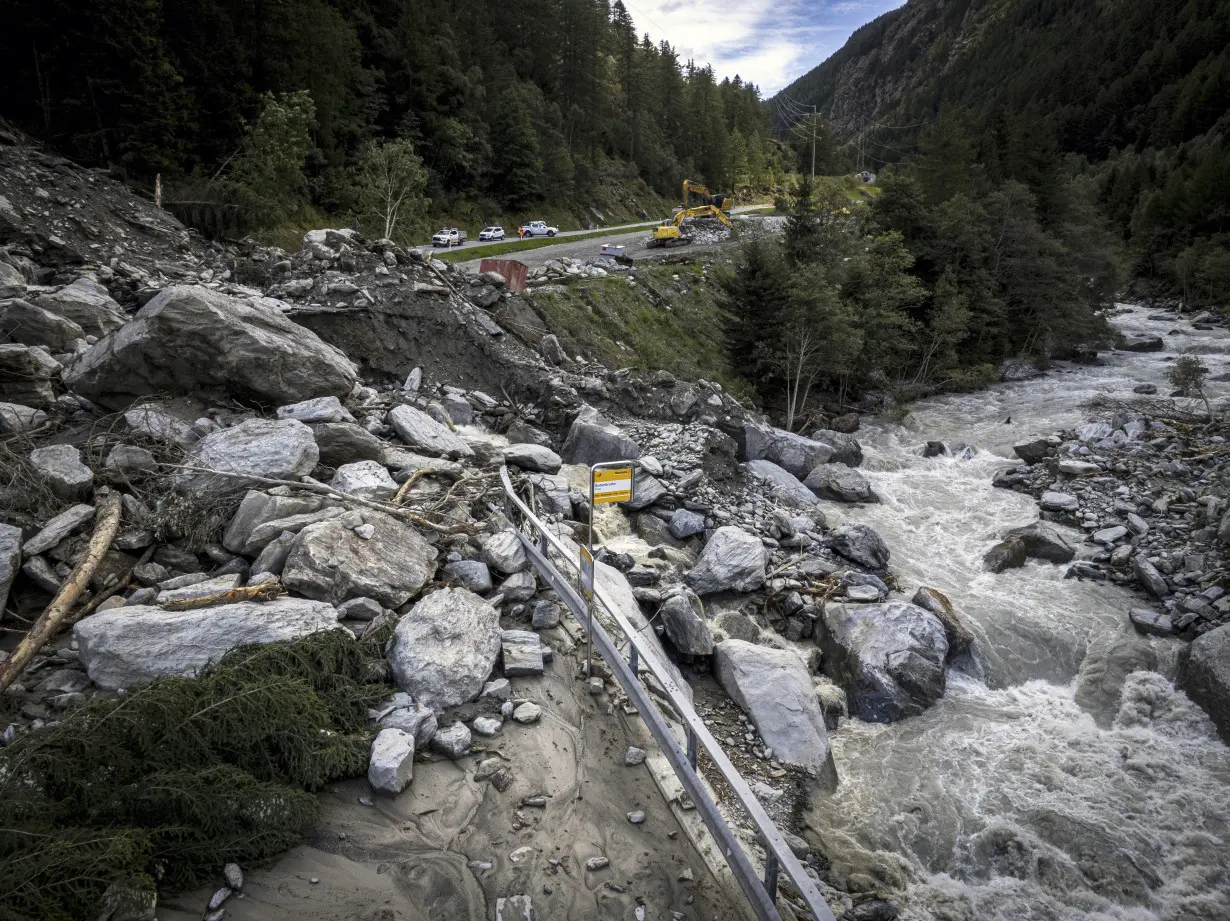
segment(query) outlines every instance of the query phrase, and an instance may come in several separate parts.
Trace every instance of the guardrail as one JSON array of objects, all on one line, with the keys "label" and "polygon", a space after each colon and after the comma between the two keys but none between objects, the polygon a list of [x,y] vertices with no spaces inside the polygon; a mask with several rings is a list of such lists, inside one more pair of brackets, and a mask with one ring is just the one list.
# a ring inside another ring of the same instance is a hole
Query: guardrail
[{"label": "guardrail", "polygon": [[[660,747],[713,837],[760,921],[782,921],[775,903],[779,871],[786,875],[816,921],[835,921],[821,894],[747,784],[707,728],[662,661],[658,651],[627,618],[595,579],[594,596],[628,639],[629,659],[625,661],[614,641],[596,618],[585,616],[588,609],[575,585],[580,563],[516,493],[506,467],[501,470],[506,515],[511,523],[532,526],[537,540],[531,539],[519,528],[515,529],[532,564],[545,581],[554,589],[588,635]],[[750,817],[765,845],[766,859],[763,880],[731,830],[696,769],[698,750],[702,748]],[[686,729],[686,752],[638,677],[642,666],[654,676]],[[570,565],[573,578],[566,578],[550,559],[551,549]]]}]

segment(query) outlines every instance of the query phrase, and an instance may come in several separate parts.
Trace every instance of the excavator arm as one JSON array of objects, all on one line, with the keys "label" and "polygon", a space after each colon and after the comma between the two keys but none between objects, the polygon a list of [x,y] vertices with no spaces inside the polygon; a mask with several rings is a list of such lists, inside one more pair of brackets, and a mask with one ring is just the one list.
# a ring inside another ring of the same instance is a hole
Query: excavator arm
[{"label": "excavator arm", "polygon": [[685,211],[690,209],[690,195],[696,195],[703,199],[702,205],[712,206],[721,211],[729,211],[729,207],[726,203],[727,196],[713,193],[705,186],[685,179],[683,185],[683,197],[682,206]]}]

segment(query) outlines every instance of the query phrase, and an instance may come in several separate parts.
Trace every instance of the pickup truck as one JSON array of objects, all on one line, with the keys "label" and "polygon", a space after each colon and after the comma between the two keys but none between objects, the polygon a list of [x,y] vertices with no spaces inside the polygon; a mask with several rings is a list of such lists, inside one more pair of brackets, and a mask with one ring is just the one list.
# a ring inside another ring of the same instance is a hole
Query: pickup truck
[{"label": "pickup truck", "polygon": [[467,239],[465,232],[455,228],[444,228],[432,237],[432,243],[433,247],[445,246],[446,247],[462,245]]},{"label": "pickup truck", "polygon": [[534,221],[527,224],[523,225],[523,232],[525,237],[543,236],[552,237],[559,233],[558,228],[548,226],[544,221]]}]

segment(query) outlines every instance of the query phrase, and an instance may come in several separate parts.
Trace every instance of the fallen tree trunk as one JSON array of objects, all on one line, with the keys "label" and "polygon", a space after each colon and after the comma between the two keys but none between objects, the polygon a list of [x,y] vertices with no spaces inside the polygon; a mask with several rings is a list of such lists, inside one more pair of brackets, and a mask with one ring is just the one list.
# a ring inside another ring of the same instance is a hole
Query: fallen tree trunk
[{"label": "fallen tree trunk", "polygon": [[100,496],[95,528],[84,555],[54,598],[7,660],[0,662],[0,694],[8,689],[42,647],[57,634],[74,604],[88,584],[103,557],[109,549],[118,531],[122,506],[119,492],[108,492]]}]

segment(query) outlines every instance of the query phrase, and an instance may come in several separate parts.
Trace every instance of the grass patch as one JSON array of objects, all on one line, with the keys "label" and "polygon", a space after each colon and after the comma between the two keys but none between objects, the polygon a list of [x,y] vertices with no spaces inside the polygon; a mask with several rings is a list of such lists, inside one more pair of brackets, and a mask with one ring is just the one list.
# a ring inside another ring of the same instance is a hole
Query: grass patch
[{"label": "grass patch", "polygon": [[436,252],[432,257],[452,262],[468,261],[472,259],[486,258],[524,250],[530,250],[565,243],[577,242],[604,237],[646,232],[650,226],[614,228],[566,237],[537,237],[525,240],[515,239],[489,245]]}]

